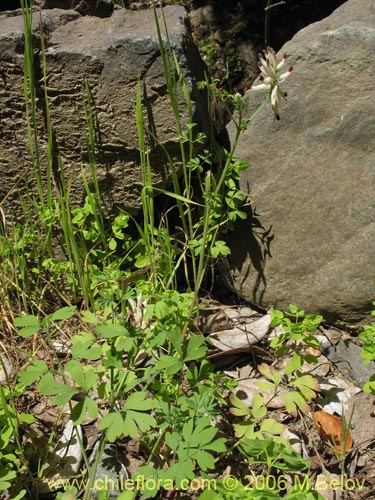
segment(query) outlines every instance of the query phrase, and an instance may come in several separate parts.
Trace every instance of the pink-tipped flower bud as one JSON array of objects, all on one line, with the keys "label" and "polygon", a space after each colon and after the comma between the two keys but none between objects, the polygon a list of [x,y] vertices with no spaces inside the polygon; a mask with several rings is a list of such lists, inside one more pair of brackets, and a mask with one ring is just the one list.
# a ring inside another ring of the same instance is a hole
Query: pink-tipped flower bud
[{"label": "pink-tipped flower bud", "polygon": [[268,91],[270,96],[272,108],[276,119],[280,119],[278,109],[282,100],[286,100],[286,93],[281,90],[280,83],[290,76],[294,68],[291,65],[286,71],[281,72],[286,65],[287,55],[283,54],[281,61],[278,61],[275,51],[268,46],[263,52],[258,54],[258,66],[261,73],[259,77],[259,84],[249,86],[248,90],[254,91],[258,90],[263,91]]}]

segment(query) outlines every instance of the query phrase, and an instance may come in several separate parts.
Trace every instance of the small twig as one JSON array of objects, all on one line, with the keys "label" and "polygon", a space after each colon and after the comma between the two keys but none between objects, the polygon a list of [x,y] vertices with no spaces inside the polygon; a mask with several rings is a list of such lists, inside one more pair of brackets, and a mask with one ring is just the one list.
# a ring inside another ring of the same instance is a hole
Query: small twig
[{"label": "small twig", "polygon": [[281,5],[285,5],[287,1],[283,0],[278,2],[275,4],[271,4],[270,6],[270,0],[264,10],[267,11],[268,11],[273,8]]},{"label": "small twig", "polygon": [[264,8],[265,14],[265,26],[264,30],[265,34],[265,48],[267,48],[269,44],[269,34],[270,16],[270,12],[272,8],[282,5],[286,4],[286,0],[282,0],[274,4],[272,4],[272,0],[268,0],[265,9]]}]

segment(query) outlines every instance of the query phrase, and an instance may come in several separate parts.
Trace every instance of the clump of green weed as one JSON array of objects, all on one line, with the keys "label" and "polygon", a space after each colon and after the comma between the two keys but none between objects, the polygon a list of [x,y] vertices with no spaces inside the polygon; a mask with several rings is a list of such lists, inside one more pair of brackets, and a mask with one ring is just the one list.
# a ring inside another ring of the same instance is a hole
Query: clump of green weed
[{"label": "clump of green weed", "polygon": [[[364,326],[363,330],[358,335],[360,339],[364,341],[361,352],[361,356],[365,365],[366,365],[375,360],[375,322]],[[375,374],[370,377],[370,379],[363,385],[363,390],[368,393],[375,394]],[[375,317],[375,310],[373,310],[371,314]],[[375,302],[373,302],[374,307],[375,306]]]},{"label": "clump of green weed", "polygon": [[[36,196],[28,192],[24,203],[25,223],[8,224],[1,234],[0,268],[3,272],[0,282],[0,293],[7,297],[7,306],[11,310],[10,289],[22,312],[13,322],[20,338],[32,340],[33,353],[21,352],[26,362],[15,384],[7,379],[8,393],[0,387],[0,418],[4,429],[0,442],[0,489],[10,489],[14,499],[22,498],[28,492],[37,498],[39,485],[49,480],[48,455],[65,411],[73,423],[83,456],[83,466],[78,475],[86,481],[83,500],[91,498],[100,459],[106,444],[121,439],[138,439],[149,453],[146,462],[138,472],[138,476],[166,481],[176,489],[185,480],[213,470],[219,456],[226,452],[226,440],[216,428],[217,418],[226,402],[223,394],[234,385],[217,373],[206,359],[206,339],[193,328],[204,276],[213,261],[230,253],[224,233],[245,216],[246,194],[239,189],[240,172],[248,165],[236,159],[235,152],[240,134],[269,100],[268,95],[259,110],[246,121],[242,115],[242,95],[220,91],[208,81],[201,82],[200,89],[230,103],[236,134],[230,151],[220,147],[198,129],[188,88],[167,35],[163,38],[155,9],[155,18],[168,93],[180,148],[180,165],[176,165],[168,155],[172,187],[162,190],[153,186],[150,138],[157,142],[144,121],[142,87],[140,81],[135,97],[135,121],[137,126],[143,186],[141,195],[143,212],[138,220],[120,210],[111,220],[104,212],[96,169],[92,98],[87,81],[85,107],[87,125],[88,171],[81,169],[86,201],[79,207],[71,207],[69,183],[60,165],[61,180],[58,186],[52,185],[53,138],[47,92],[45,96],[45,114],[48,139],[47,168],[43,173],[36,123],[37,114],[31,6],[22,0],[25,28],[25,97],[30,153],[35,175]],[[32,415],[17,412],[16,401],[20,394],[46,397],[56,410],[56,422],[35,468],[30,468],[24,451],[25,435],[20,432],[20,425],[35,423]],[[247,455],[245,439],[266,437],[276,430],[275,423],[262,422],[264,401],[255,399],[252,409],[245,410],[236,400],[232,401],[237,413],[242,412],[246,429],[241,445]],[[96,456],[88,456],[78,430],[87,418],[97,420],[100,434]],[[180,231],[178,237],[167,212],[157,221],[153,196],[161,193],[170,199],[179,217]],[[62,333],[69,338],[67,357],[63,361],[57,347]],[[280,382],[271,371],[264,370],[265,375],[277,391]],[[47,88],[44,41],[41,33],[44,88]],[[182,271],[185,276],[185,287],[177,292],[177,275]],[[309,383],[299,384],[292,379],[287,382],[306,394]],[[34,357],[40,346],[51,355],[49,359]],[[67,335],[70,322],[79,323],[79,330]],[[147,497],[155,497],[157,490],[149,487],[143,494]],[[59,253],[53,245],[56,234],[60,240]],[[126,492],[125,499],[135,498],[136,492]],[[184,101],[184,110],[180,104],[181,95]],[[22,474],[21,484],[16,475]]]}]

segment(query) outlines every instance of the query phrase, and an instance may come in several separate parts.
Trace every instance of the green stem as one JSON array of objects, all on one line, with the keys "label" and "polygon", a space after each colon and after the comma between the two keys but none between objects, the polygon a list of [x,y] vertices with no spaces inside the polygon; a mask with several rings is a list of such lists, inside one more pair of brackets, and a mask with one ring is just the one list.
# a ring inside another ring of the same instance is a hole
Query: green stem
[{"label": "green stem", "polygon": [[[234,121],[236,128],[236,134],[230,151],[226,160],[226,162],[219,180],[215,190],[215,194],[219,193],[226,178],[228,169],[233,159],[238,144],[239,138],[242,132],[243,121],[242,120],[242,111],[240,108],[239,113],[239,117],[237,123],[234,119]],[[264,99],[261,104],[253,114],[245,121],[246,125],[255,119],[264,108],[270,99],[268,94]]]}]

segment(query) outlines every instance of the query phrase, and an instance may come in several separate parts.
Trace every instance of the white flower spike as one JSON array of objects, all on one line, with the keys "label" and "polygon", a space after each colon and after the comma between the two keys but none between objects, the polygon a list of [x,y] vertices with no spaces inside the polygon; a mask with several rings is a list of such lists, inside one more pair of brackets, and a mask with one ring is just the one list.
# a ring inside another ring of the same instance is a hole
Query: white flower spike
[{"label": "white flower spike", "polygon": [[269,47],[258,55],[259,62],[258,65],[261,72],[260,78],[261,84],[250,86],[249,91],[269,91],[272,109],[275,117],[278,121],[280,119],[279,108],[281,101],[286,99],[287,94],[281,90],[280,83],[290,76],[294,68],[290,67],[285,72],[281,73],[286,64],[287,57],[284,53],[282,60],[278,62],[275,51]]}]

